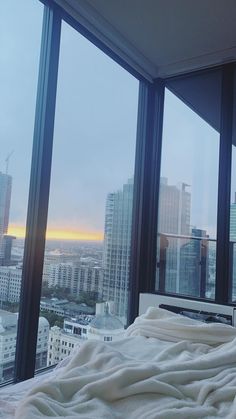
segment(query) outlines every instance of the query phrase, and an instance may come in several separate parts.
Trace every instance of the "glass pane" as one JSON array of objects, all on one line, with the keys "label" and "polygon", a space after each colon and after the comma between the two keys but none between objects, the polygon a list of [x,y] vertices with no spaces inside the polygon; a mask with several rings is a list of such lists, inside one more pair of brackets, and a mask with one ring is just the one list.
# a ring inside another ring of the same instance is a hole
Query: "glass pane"
[{"label": "glass pane", "polygon": [[[192,93],[191,108],[183,90],[178,95],[184,99],[180,100],[175,94],[166,88],[165,98],[163,135],[158,230],[158,243],[156,288],[162,291],[204,298],[214,298],[215,290],[216,238],[217,214],[218,163],[219,159],[219,133],[208,122],[210,118],[215,121],[218,110],[214,113],[211,108],[211,114],[209,119],[206,111],[202,112],[201,86],[197,81],[195,87],[198,91],[197,99]],[[191,87],[194,94],[194,76]],[[220,89],[220,82],[215,89]],[[220,81],[220,76],[215,79]]]},{"label": "glass pane", "polygon": [[[236,82],[234,82],[234,106],[233,115],[234,115],[233,122],[234,120],[233,127],[232,152],[232,157],[231,180],[231,195],[230,216],[230,278],[232,282],[232,301],[236,301],[236,175],[235,177],[236,169]],[[236,81],[236,70],[235,72],[234,77]]]},{"label": "glass pane", "polygon": [[127,311],[130,237],[132,210],[133,181],[138,93],[138,81],[130,75],[68,25],[63,22],[62,29],[54,138],[54,144],[48,221],[41,304],[41,314],[47,318],[51,326],[48,359],[48,365],[52,365],[71,353],[73,347],[89,336],[109,340],[113,339],[116,332],[104,328],[99,335],[96,325],[91,326],[96,312],[112,321],[113,326],[123,331]]},{"label": "glass pane", "polygon": [[11,0],[0,2],[0,14],[1,18],[0,33],[0,110],[1,151],[0,156],[0,299],[1,303],[0,318],[1,325],[0,338],[1,342],[0,357],[0,383],[13,377],[14,369],[17,326],[17,315],[19,304],[26,219],[32,147],[39,58],[43,10],[43,5],[36,0],[26,1]]}]

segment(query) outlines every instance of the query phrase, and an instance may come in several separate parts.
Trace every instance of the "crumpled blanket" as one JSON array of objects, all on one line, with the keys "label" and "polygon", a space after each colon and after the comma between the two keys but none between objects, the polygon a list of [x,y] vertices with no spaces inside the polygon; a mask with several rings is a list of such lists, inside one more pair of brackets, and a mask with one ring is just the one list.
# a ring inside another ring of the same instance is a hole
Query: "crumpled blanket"
[{"label": "crumpled blanket", "polygon": [[165,419],[236,418],[236,330],[230,326],[218,324],[205,324],[159,309],[151,308],[145,315],[140,317],[127,329],[126,338],[120,341],[108,343],[96,341],[87,341],[75,354],[71,360],[54,380],[43,383],[32,389],[16,410],[15,418],[20,419],[59,418],[64,417],[90,419],[94,418]]}]

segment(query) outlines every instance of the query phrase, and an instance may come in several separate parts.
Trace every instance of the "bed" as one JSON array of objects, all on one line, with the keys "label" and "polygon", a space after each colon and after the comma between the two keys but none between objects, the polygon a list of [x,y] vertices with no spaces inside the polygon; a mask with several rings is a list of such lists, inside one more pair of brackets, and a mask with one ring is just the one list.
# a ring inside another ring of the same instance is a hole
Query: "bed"
[{"label": "bed", "polygon": [[[89,419],[96,418],[164,419],[221,418],[236,419],[236,328],[224,323],[205,323],[162,308],[163,302],[147,308],[149,299],[144,296],[140,306],[140,312],[144,311],[127,330],[123,339],[113,342],[87,341],[56,369],[49,373],[0,391],[0,417],[21,419],[58,418],[64,417]],[[227,307],[221,317],[234,323],[234,310]],[[185,312],[188,307],[181,307]],[[185,303],[192,307],[192,303]]]}]

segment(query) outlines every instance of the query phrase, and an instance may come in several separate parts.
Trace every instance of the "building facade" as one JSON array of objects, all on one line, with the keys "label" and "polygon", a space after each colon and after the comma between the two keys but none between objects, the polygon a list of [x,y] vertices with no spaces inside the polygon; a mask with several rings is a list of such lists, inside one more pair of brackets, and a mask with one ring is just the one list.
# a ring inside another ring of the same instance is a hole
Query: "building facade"
[{"label": "building facade", "polygon": [[198,229],[192,229],[191,234],[192,238],[188,240],[188,243],[182,245],[180,249],[180,279],[181,277],[179,288],[181,294],[197,297],[205,297],[206,287],[208,280],[208,272],[209,270],[208,265],[209,261],[208,236],[206,235],[206,231]]},{"label": "building facade", "polygon": [[48,366],[56,364],[61,361],[65,358],[70,355],[75,348],[79,349],[82,344],[87,338],[87,332],[89,324],[93,316],[82,316],[77,319],[65,319],[64,321],[63,330],[57,326],[53,326],[50,330],[49,335],[48,351],[47,364]]},{"label": "building facade", "polygon": [[22,269],[18,266],[0,266],[0,301],[3,302],[18,303],[20,299],[21,284],[22,274]]},{"label": "building facade", "polygon": [[235,194],[235,198],[233,203],[231,204],[230,209],[230,261],[232,277],[232,299],[235,300],[236,298],[236,192]]},{"label": "building facade", "polygon": [[[160,252],[163,252],[165,259],[165,264],[160,266],[165,270],[165,289],[169,292],[180,292],[180,285],[181,281],[180,274],[180,248],[189,242],[186,236],[190,236],[190,217],[191,195],[188,190],[188,185],[184,183],[181,183],[177,185],[169,185],[167,178],[161,178],[160,185],[159,216],[157,251],[157,258],[159,258]],[[161,272],[157,272],[157,283],[159,280],[159,275],[163,275]],[[162,234],[166,240],[163,240]]]},{"label": "building facade", "polygon": [[[16,342],[17,330],[18,314],[7,312],[9,311],[0,310],[0,382],[2,382],[13,378],[14,372],[15,356]],[[36,370],[47,366],[47,353],[48,345],[49,329],[49,325],[48,321],[44,318],[40,316],[39,321],[36,355]]]},{"label": "building facade", "polygon": [[4,247],[3,238],[6,233],[7,235],[9,219],[10,205],[11,197],[12,181],[12,177],[8,175],[1,172],[0,173],[0,264],[2,264],[2,260],[4,259]]},{"label": "building facade", "polygon": [[133,194],[133,181],[131,178],[123,187],[121,190],[108,194],[106,204],[104,238],[104,249],[103,266],[104,270],[103,287],[103,300],[108,301],[114,301],[114,313],[126,323],[127,308],[128,306],[129,280],[130,250],[132,214]]},{"label": "building facade", "polygon": [[101,298],[102,292],[103,275],[103,271],[102,267],[98,266],[90,266],[82,265],[78,263],[60,263],[58,264],[50,264],[49,271],[48,286],[53,287],[57,286],[63,288],[67,288],[72,295],[79,296],[82,292],[90,293],[94,293],[98,299]]}]

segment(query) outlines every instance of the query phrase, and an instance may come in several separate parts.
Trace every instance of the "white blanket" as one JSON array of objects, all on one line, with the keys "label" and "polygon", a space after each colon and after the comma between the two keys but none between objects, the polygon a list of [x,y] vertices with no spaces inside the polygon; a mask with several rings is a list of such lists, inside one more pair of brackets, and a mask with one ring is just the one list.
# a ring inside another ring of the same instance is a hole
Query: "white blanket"
[{"label": "white blanket", "polygon": [[[20,419],[58,418],[62,417],[90,419],[95,418],[159,419],[225,418],[231,419],[236,418],[236,330],[229,326],[212,324],[207,325],[158,309],[150,309],[146,315],[139,318],[127,331],[127,337],[121,341],[108,344],[96,341],[89,341],[84,344],[54,381],[49,381],[34,388],[20,404],[16,412],[15,418]],[[148,338],[150,332],[152,337]]]}]

